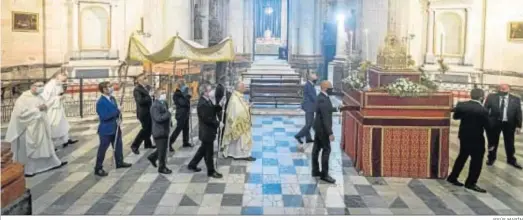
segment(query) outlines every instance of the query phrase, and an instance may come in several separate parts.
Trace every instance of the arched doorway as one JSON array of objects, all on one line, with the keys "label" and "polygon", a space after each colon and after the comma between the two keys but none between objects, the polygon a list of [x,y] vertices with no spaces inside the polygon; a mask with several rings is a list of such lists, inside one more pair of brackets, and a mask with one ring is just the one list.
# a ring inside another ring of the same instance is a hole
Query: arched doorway
[{"label": "arched doorway", "polygon": [[98,6],[94,6],[82,9],[80,16],[80,50],[106,50],[110,49],[110,16],[106,9]]},{"label": "arched doorway", "polygon": [[443,12],[436,17],[435,41],[435,49],[434,47],[435,54],[439,55],[455,57],[462,57],[464,52],[464,26],[465,28],[464,19],[459,14],[452,12]]}]

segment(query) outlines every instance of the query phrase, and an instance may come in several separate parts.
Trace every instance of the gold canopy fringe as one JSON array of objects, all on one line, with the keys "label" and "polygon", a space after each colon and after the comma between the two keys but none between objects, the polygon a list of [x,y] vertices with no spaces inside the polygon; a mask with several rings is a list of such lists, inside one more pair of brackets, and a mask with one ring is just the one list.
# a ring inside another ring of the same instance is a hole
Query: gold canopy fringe
[{"label": "gold canopy fringe", "polygon": [[168,40],[163,48],[156,52],[152,53],[142,44],[135,34],[130,35],[128,51],[126,59],[128,61],[148,62],[155,63],[161,63],[167,61],[186,59],[205,62],[213,62],[232,61],[235,57],[234,46],[231,38],[226,38],[216,45],[209,47],[204,47],[194,42],[186,40],[177,35]]}]

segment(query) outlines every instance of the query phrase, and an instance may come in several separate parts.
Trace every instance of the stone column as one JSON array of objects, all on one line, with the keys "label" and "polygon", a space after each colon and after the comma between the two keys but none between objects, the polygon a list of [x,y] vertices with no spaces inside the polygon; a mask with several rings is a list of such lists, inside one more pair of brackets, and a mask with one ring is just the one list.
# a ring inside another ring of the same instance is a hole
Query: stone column
[{"label": "stone column", "polygon": [[434,24],[435,14],[434,10],[430,9],[428,11],[428,22],[427,47],[426,56],[425,62],[432,63],[435,61],[434,50],[433,52],[434,38],[434,28],[435,30]]},{"label": "stone column", "polygon": [[244,17],[243,26],[243,34],[244,38],[243,43],[243,54],[248,55],[249,60],[251,59],[253,52],[253,41],[254,43],[253,34],[253,24],[254,20],[253,11],[253,0],[244,0],[243,9],[243,19]]},{"label": "stone column", "polygon": [[300,16],[300,23],[299,38],[300,42],[299,53],[301,55],[306,55],[310,56],[314,55],[314,41],[313,43],[314,35],[314,16],[315,7],[311,7],[314,5],[314,0],[299,0],[300,8],[300,12],[299,10]]},{"label": "stone column", "polygon": [[338,19],[337,24],[337,30],[336,47],[336,51],[335,60],[345,61],[346,57],[346,50],[347,34],[345,30],[345,27],[344,16],[343,19]]},{"label": "stone column", "polygon": [[230,0],[229,5],[229,11],[232,12],[229,16],[228,23],[228,33],[232,38],[236,53],[237,55],[243,54],[244,48],[243,50],[244,44],[244,18],[243,13],[244,7],[244,0]]},{"label": "stone column", "polygon": [[332,82],[334,87],[337,88],[340,84],[342,78],[344,74],[343,73],[345,70],[345,65],[347,56],[346,55],[346,49],[347,35],[345,29],[345,16],[348,16],[343,12],[347,12],[344,1],[338,1],[338,6],[340,13],[336,17],[337,32],[336,41],[336,52],[335,59],[329,64],[328,69],[328,80]]}]

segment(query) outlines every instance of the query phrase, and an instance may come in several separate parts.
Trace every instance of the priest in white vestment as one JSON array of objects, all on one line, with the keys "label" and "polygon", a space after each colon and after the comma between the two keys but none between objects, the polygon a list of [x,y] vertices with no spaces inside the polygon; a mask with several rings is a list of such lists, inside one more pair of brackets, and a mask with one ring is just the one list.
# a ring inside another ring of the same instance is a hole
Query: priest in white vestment
[{"label": "priest in white vestment", "polygon": [[252,126],[250,108],[249,103],[244,100],[245,85],[241,82],[236,86],[236,90],[232,93],[225,112],[226,116],[225,115],[226,120],[225,127],[221,129],[224,134],[221,146],[225,157],[230,157],[234,159],[253,161],[257,158],[251,157],[252,145],[252,135],[251,130]]},{"label": "priest in white vestment", "polygon": [[62,96],[64,93],[64,89],[63,85],[68,77],[62,73],[58,74],[45,85],[43,91],[41,95],[46,102],[47,108],[48,106],[47,113],[48,119],[51,126],[52,132],[52,138],[55,146],[59,146],[66,147],[71,144],[75,144],[79,141],[70,139],[69,134],[70,125],[68,123],[62,101]]},{"label": "priest in white vestment", "polygon": [[26,176],[30,177],[36,174],[60,167],[68,163],[62,162],[56,155],[53,144],[51,127],[47,117],[47,107],[44,100],[40,95],[43,91],[44,84],[40,82],[32,84],[30,90],[24,92],[16,101],[11,115],[11,119],[6,133],[5,140],[11,143],[11,150],[13,154],[13,160],[24,165],[24,171]]}]

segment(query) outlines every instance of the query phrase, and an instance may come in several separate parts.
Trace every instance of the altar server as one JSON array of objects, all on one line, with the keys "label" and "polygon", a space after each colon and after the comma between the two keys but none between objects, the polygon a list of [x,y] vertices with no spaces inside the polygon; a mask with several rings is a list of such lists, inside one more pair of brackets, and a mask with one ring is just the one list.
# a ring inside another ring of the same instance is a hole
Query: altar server
[{"label": "altar server", "polygon": [[47,112],[48,108],[45,101],[40,95],[44,89],[44,84],[41,82],[32,83],[30,90],[24,92],[16,101],[11,115],[11,119],[6,133],[5,140],[11,143],[11,149],[13,153],[13,160],[24,165],[24,174],[29,177],[39,173],[60,167],[68,163],[62,161],[56,156],[54,145],[52,138],[52,131],[50,123],[48,119]]},{"label": "altar server", "polygon": [[75,144],[79,141],[70,139],[69,134],[70,125],[69,124],[66,117],[65,110],[63,106],[62,99],[64,92],[64,84],[67,79],[66,75],[62,73],[59,73],[45,85],[43,91],[41,95],[46,102],[47,110],[47,114],[52,131],[52,138],[55,146],[59,146],[66,147],[71,144]]},{"label": "altar server", "polygon": [[511,88],[506,84],[500,85],[498,93],[490,94],[487,98],[485,105],[489,113],[489,118],[492,125],[491,129],[488,132],[488,146],[489,148],[487,164],[489,166],[493,165],[496,159],[500,135],[503,132],[504,144],[507,160],[506,162],[517,169],[522,169],[521,165],[517,163],[515,155],[515,147],[514,145],[515,133],[520,133],[522,125],[522,121],[521,99],[509,93]]},{"label": "altar server", "polygon": [[[473,89],[470,94],[472,100],[465,102],[459,102],[454,109],[453,119],[457,120],[461,120],[458,136],[460,143],[460,150],[450,175],[448,176],[447,181],[457,186],[465,186],[465,188],[475,191],[485,193],[486,191],[476,185],[481,172],[483,159],[485,152],[485,146],[484,131],[489,128],[489,124],[488,111],[482,105],[484,94],[483,90],[479,89]],[[471,157],[468,176],[464,184],[458,181],[458,178],[469,156]]]},{"label": "altar server", "polygon": [[[331,82],[326,80],[320,83],[321,91],[316,100],[315,111],[316,115],[313,126],[315,133],[314,142],[312,152],[312,177],[319,177],[323,180],[329,183],[335,183],[335,179],[328,174],[329,170],[329,160],[331,149],[331,143],[335,139],[332,128],[332,113],[340,110],[343,106],[337,108],[333,107],[330,97],[332,94],[333,90]],[[320,171],[318,159],[320,150],[322,151],[321,160],[321,171]]]},{"label": "altar server", "polygon": [[120,168],[127,168],[131,166],[131,164],[124,162],[123,153],[122,130],[118,127],[120,126],[121,112],[121,107],[117,104],[116,100],[112,95],[114,90],[112,85],[108,82],[103,82],[98,85],[99,90],[102,94],[96,104],[96,111],[99,117],[100,123],[98,127],[98,132],[100,143],[97,153],[95,169],[95,175],[102,176],[107,176],[108,174],[103,168],[103,164],[108,147],[112,145],[114,149],[114,157],[117,169]]}]

